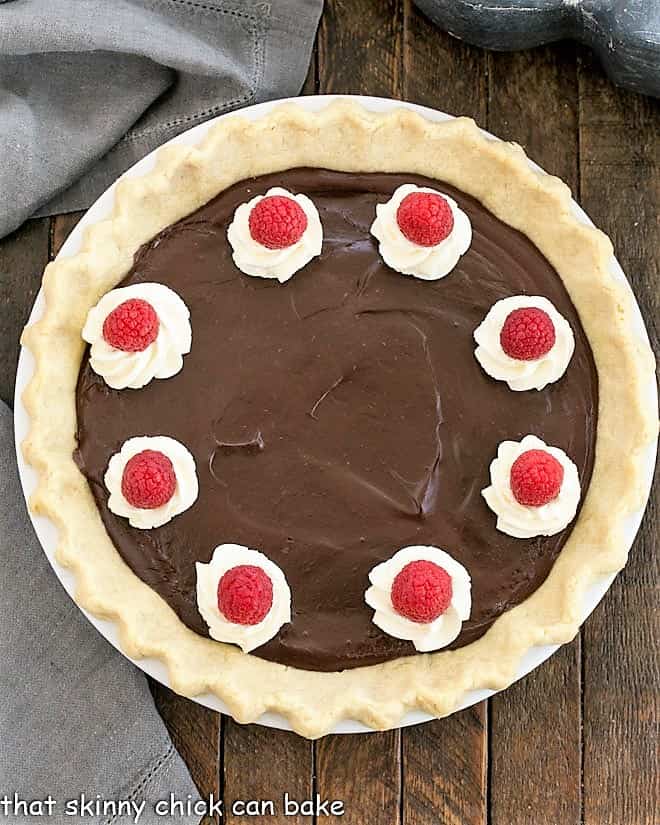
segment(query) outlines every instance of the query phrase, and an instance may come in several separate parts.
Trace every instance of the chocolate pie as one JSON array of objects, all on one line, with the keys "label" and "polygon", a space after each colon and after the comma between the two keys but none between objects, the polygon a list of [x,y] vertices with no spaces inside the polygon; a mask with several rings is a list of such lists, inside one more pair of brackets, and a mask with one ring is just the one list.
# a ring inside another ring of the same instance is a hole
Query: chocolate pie
[{"label": "chocolate pie", "polygon": [[167,662],[173,687],[186,696],[212,690],[240,721],[255,720],[264,710],[280,711],[303,736],[322,736],[344,717],[387,729],[413,706],[440,716],[452,712],[466,689],[504,687],[515,677],[521,656],[534,644],[566,642],[579,628],[583,592],[593,579],[625,564],[622,525],[643,499],[641,452],[657,430],[643,393],[654,372],[651,351],[632,333],[630,294],[610,275],[611,246],[606,236],[575,218],[566,185],[531,168],[520,147],[487,138],[466,118],[433,124],[403,108],[381,116],[344,101],[312,115],[290,104],[255,122],[224,117],[198,146],[173,145],[160,151],[153,172],[119,181],[112,215],[88,229],[80,253],[49,264],[44,277],[47,311],[23,336],[36,358],[36,372],[24,396],[32,426],[23,450],[41,479],[31,507],[53,519],[61,532],[57,558],[76,573],[80,606],[120,622],[122,645],[131,656],[154,656]]}]

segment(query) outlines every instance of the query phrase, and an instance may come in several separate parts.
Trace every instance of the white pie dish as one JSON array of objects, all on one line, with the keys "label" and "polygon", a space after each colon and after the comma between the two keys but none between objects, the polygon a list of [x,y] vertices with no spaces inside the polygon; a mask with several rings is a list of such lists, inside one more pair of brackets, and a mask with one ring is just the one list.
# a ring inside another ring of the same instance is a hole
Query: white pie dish
[{"label": "white pie dish", "polygon": [[[32,374],[33,362],[31,354],[23,348],[19,361],[16,384],[15,422],[17,444],[21,443],[27,434],[29,423],[27,414],[20,400],[22,393]],[[30,514],[32,520],[46,554],[67,591],[72,596],[74,589],[74,577],[55,562],[56,529],[50,520]],[[63,246],[59,256],[65,257],[74,254],[79,248],[82,230],[86,225],[97,222],[109,213],[113,198],[114,188],[113,184],[89,210]],[[407,106],[430,120],[443,120],[450,116],[426,108],[384,99],[360,97],[359,101],[364,106],[375,111],[386,111],[396,107]],[[596,582],[587,593],[583,609],[583,620],[588,616],[608,589],[615,576],[606,576]],[[518,678],[531,671],[555,651],[557,645],[532,648],[522,661]],[[144,659],[134,662],[142,669],[164,684],[169,684],[164,664],[156,660]],[[172,142],[193,144],[199,142],[208,129],[227,115],[196,127],[176,138]],[[20,474],[26,496],[32,492],[36,482],[35,473],[23,460],[21,451],[17,450]],[[114,623],[101,620],[85,612],[89,619],[110,642],[119,648],[117,632]],[[295,98],[296,104],[307,110],[319,110],[336,97]],[[277,103],[259,104],[244,110],[241,114],[250,119],[256,119],[267,114]],[[631,546],[641,521],[643,510],[639,510],[629,520],[625,541]],[[334,732],[362,732],[372,730],[362,724],[346,719],[337,725]],[[492,695],[492,691],[482,690],[465,693],[462,709]],[[129,176],[144,174],[153,165],[154,157],[153,153],[125,173]],[[226,713],[226,707],[214,696],[207,694],[195,697],[197,702]],[[258,719],[262,724],[289,729],[289,725],[282,717],[269,713]],[[425,713],[414,711],[407,714],[402,724],[415,724],[433,718]],[[646,491],[650,490],[655,454],[655,446],[648,448],[648,467]],[[635,306],[635,333],[648,340],[639,309]],[[37,298],[30,321],[36,320],[44,307],[41,293]],[[612,258],[612,277],[625,281],[625,277],[618,263]],[[656,385],[651,381],[648,402],[657,407]],[[574,204],[575,211],[580,220],[591,223],[585,214]]]}]

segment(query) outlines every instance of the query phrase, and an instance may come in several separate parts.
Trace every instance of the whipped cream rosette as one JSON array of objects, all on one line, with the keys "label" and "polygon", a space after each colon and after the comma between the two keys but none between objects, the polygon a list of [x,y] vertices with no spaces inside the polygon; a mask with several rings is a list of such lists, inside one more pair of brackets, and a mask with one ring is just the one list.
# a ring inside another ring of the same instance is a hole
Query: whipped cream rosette
[{"label": "whipped cream rosette", "polygon": [[256,277],[276,279],[283,284],[320,253],[322,248],[323,232],[318,212],[312,200],[303,194],[294,194],[280,187],[273,187],[264,194],[257,196],[237,208],[227,231],[227,237],[233,251],[233,259],[237,267],[245,274]]},{"label": "whipped cream rosette", "polygon": [[404,184],[396,189],[389,201],[376,205],[376,218],[371,227],[371,233],[379,242],[379,251],[386,264],[398,272],[425,280],[436,280],[444,277],[452,271],[460,258],[469,248],[472,238],[472,231],[469,218],[449,196],[430,188]]},{"label": "whipped cream rosette", "polygon": [[217,641],[236,644],[245,652],[249,652],[273,638],[283,625],[291,621],[291,593],[284,574],[280,568],[261,552],[237,544],[224,544],[216,547],[209,563],[196,562],[197,582],[197,603],[199,611],[208,626],[210,636]]},{"label": "whipped cream rosette", "polygon": [[158,283],[140,283],[112,290],[104,295],[89,312],[82,333],[82,338],[91,345],[90,366],[112,389],[141,388],[155,378],[170,378],[182,369],[184,355],[190,352],[192,336],[189,311],[182,299],[170,288]]},{"label": "whipped cream rosette", "polygon": [[104,477],[104,483],[109,492],[108,507],[114,514],[128,519],[131,526],[141,529],[149,529],[161,526],[193,505],[198,495],[198,482],[194,458],[185,446],[175,439],[165,436],[143,436],[129,439],[122,444],[121,450],[110,458]]},{"label": "whipped cream rosette", "polygon": [[491,484],[481,492],[491,510],[497,515],[497,529],[515,538],[527,538],[554,535],[564,529],[574,518],[580,501],[581,489],[577,468],[563,450],[546,445],[542,440],[533,435],[526,435],[521,442],[505,441],[498,446],[497,456],[490,464],[490,474]]},{"label": "whipped cream rosette", "polygon": [[463,623],[469,618],[471,610],[471,580],[468,571],[445,551],[433,546],[410,546],[397,551],[390,559],[375,566],[369,574],[371,585],[365,593],[365,601],[374,611],[373,622],[384,632],[393,637],[412,641],[417,651],[428,652],[448,646],[459,634]]},{"label": "whipped cream rosette", "polygon": [[575,341],[571,327],[550,301],[543,297],[518,295],[499,300],[491,308],[482,322],[473,333],[477,346],[475,356],[486,373],[497,380],[505,381],[513,391],[541,390],[550,383],[556,382],[564,375],[574,351]]}]

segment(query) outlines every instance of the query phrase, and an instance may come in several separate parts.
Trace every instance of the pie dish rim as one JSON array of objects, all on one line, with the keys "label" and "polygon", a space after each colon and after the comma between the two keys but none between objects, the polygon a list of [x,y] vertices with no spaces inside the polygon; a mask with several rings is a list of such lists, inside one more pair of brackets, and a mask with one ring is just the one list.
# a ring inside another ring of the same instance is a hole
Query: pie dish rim
[{"label": "pie dish rim", "polygon": [[[94,572],[88,558],[65,539],[58,548],[57,561],[74,569],[78,579],[77,602],[94,613],[119,619],[122,649],[133,657],[155,654],[169,663],[171,685],[186,696],[210,688],[226,701],[232,714],[240,721],[252,721],[266,708],[284,713],[295,730],[307,736],[317,736],[330,731],[336,721],[349,716],[377,729],[396,726],[402,713],[411,706],[420,706],[435,716],[452,713],[465,690],[480,686],[502,688],[516,678],[517,665],[522,652],[534,644],[557,643],[570,640],[581,623],[583,586],[596,574],[612,573],[624,566],[626,541],[615,542],[612,532],[594,524],[590,543],[603,541],[608,550],[591,564],[582,566],[579,579],[564,582],[562,610],[553,619],[553,629],[536,627],[531,635],[528,626],[524,644],[514,644],[491,631],[482,638],[495,642],[486,660],[491,662],[490,674],[475,677],[475,661],[480,655],[473,650],[481,640],[463,648],[465,662],[451,663],[453,677],[460,681],[461,690],[446,690],[429,675],[436,667],[427,659],[453,655],[449,652],[420,655],[341,673],[324,674],[287,668],[229,649],[211,657],[208,646],[229,647],[201,638],[184,627],[165,604],[124,565],[106,534],[92,498],[87,490],[93,511],[78,519],[74,531],[87,526],[96,540],[101,540],[90,520],[99,522],[110,556],[114,555],[117,575],[120,569],[134,580],[133,584],[149,592],[143,596],[148,602],[158,601],[163,621],[173,619],[180,627],[175,634],[177,651],[165,650],[153,639],[146,640],[141,631],[133,626],[135,615],[129,604],[123,606],[110,594],[90,585]],[[539,196],[552,203],[567,226],[593,253],[599,283],[611,308],[615,306],[620,348],[636,382],[631,397],[637,402],[633,409],[638,421],[622,474],[631,482],[624,502],[617,493],[619,507],[606,510],[615,524],[619,539],[624,516],[639,509],[647,492],[638,454],[654,438],[657,421],[647,402],[641,400],[642,387],[653,368],[652,354],[644,342],[633,341],[629,330],[623,334],[633,302],[622,285],[615,284],[609,272],[611,245],[603,234],[580,223],[569,211],[570,193],[566,185],[544,173],[531,172],[528,160],[519,148],[486,138],[473,123],[464,118],[433,124],[408,110],[395,107],[387,114],[374,114],[345,99],[315,114],[304,111],[294,104],[282,105],[257,121],[245,122],[239,114],[225,116],[208,131],[214,134],[199,146],[168,146],[158,151],[157,169],[143,177],[119,180],[114,230],[125,230],[128,246],[135,243],[135,220],[128,226],[124,216],[156,196],[162,198],[163,188],[184,167],[190,176],[197,167],[192,162],[220,132],[235,131],[233,139],[246,141],[246,135],[265,130],[277,122],[279,130],[314,130],[313,122],[323,122],[326,128],[356,130],[355,135],[370,135],[373,130],[389,129],[409,135],[420,129],[423,137],[430,139],[428,132],[444,131],[489,155],[491,162],[501,164],[520,181],[527,183],[532,201]],[[31,433],[24,446],[25,458],[42,472],[41,488],[32,499],[32,507],[38,513],[44,513],[63,526],[59,510],[62,500],[56,484],[66,480],[75,489],[75,482],[87,484],[70,460],[64,462],[62,450],[54,451],[61,461],[54,461],[47,448],[46,435],[52,431],[53,405],[37,389],[52,351],[44,342],[44,334],[56,332],[65,336],[70,351],[76,334],[70,320],[57,315],[58,303],[70,305],[55,287],[62,278],[77,274],[104,271],[99,259],[99,247],[108,250],[110,221],[103,221],[90,227],[86,236],[88,250],[49,264],[46,271],[45,291],[50,304],[43,318],[25,332],[24,342],[37,356],[37,371],[24,395],[25,405],[33,422]],[[222,665],[238,656],[253,660],[233,668],[254,676],[260,665],[278,672],[284,687],[266,699],[261,695],[245,698],[262,679],[261,674],[238,689],[227,674],[226,685],[208,684],[209,678],[193,675],[181,663],[200,642],[204,646],[204,658],[214,658]],[[427,684],[411,701],[410,689],[395,690],[384,702],[378,692],[399,680],[365,673],[380,669],[402,671],[408,683],[413,661],[420,680]],[[350,673],[363,675],[362,684],[352,686],[353,701],[336,702],[330,712],[327,691],[336,694],[336,682],[347,678]],[[289,677],[297,673],[295,689],[302,687],[302,694],[321,694],[325,713],[320,712],[299,696],[294,701],[290,695],[296,693]],[[554,569],[546,583],[525,602],[504,615],[508,617],[528,605],[552,580]],[[115,250],[119,267],[131,262],[133,252]],[[462,180],[447,180],[470,194],[476,194]],[[64,398],[55,414],[65,416],[70,404]],[[299,165],[328,166],[327,162],[305,163],[287,162],[287,169]],[[317,691],[308,684],[317,677],[327,683]],[[241,172],[235,180],[275,169]],[[143,233],[144,241],[155,232],[151,223]],[[196,207],[186,201],[178,217]],[[437,178],[439,173],[417,168],[404,171],[419,171]],[[179,219],[170,215],[162,226]],[[571,542],[571,537],[559,558],[563,557]],[[215,193],[206,193],[199,205]],[[193,640],[181,638],[181,633],[193,636]],[[365,685],[370,689],[371,695],[365,697]],[[81,479],[72,477],[72,467]],[[77,491],[85,499],[84,491],[79,487]],[[79,363],[75,367],[76,378]]]}]

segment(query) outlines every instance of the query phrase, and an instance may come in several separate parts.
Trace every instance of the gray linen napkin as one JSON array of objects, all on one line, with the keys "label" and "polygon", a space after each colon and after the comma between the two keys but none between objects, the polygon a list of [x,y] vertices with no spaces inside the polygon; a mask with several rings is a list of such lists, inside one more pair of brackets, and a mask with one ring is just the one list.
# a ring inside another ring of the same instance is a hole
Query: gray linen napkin
[{"label": "gray linen napkin", "polygon": [[[200,816],[157,816],[154,807],[158,800],[168,800],[171,792],[180,800],[199,797],[186,767],[173,746],[151,698],[145,678],[98,634],[60,586],[36,539],[28,519],[16,469],[11,412],[0,401],[0,564],[3,586],[0,601],[0,822],[15,825],[61,825],[78,822],[93,825],[124,825],[135,821],[135,810],[125,816],[65,816],[67,803],[76,805],[80,813],[81,795],[95,803],[97,798],[145,804],[137,825],[197,824]],[[20,802],[45,800],[50,793],[56,802],[51,816],[38,816],[36,807],[26,816]]]},{"label": "gray linen napkin", "polygon": [[254,102],[296,95],[304,82],[323,0],[80,0],[0,0],[0,238],[34,215],[45,215],[85,208],[125,170],[159,144],[203,120]]}]

